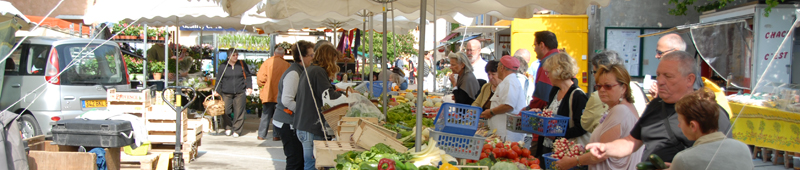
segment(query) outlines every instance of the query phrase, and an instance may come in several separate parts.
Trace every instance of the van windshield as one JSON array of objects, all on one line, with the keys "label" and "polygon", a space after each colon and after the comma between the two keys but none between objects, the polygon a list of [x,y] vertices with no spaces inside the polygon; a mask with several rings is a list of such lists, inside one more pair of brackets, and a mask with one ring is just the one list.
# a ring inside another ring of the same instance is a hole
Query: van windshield
[{"label": "van windshield", "polygon": [[87,47],[86,44],[66,44],[55,47],[59,57],[59,69],[64,70],[73,61],[74,65],[70,67],[61,75],[62,83],[67,84],[84,84],[88,85],[105,84],[125,84],[127,78],[125,72],[122,59],[121,60],[120,51],[115,46],[107,45],[92,44]]}]

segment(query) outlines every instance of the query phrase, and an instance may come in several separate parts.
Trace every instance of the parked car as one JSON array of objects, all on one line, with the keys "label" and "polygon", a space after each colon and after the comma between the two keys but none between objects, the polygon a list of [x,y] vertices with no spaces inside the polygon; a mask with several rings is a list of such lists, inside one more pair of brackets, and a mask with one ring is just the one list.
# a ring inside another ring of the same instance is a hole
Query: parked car
[{"label": "parked car", "polygon": [[21,44],[6,61],[5,73],[0,100],[0,107],[21,114],[20,122],[23,138],[44,134],[49,134],[52,127],[51,123],[63,119],[72,119],[85,112],[94,109],[105,110],[107,104],[106,99],[106,89],[110,88],[123,89],[130,89],[130,83],[128,73],[118,45],[114,42],[102,43],[106,40],[76,39],[65,39],[41,37],[28,37]]}]

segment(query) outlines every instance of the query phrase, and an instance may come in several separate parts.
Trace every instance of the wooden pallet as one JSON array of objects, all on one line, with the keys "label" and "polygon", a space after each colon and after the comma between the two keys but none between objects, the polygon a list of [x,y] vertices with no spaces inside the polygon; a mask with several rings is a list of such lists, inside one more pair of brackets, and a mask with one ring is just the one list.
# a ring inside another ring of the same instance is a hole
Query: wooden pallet
[{"label": "wooden pallet", "polygon": [[120,166],[122,170],[137,170],[135,169],[144,170],[152,170],[156,169],[156,164],[159,158],[159,154],[150,154],[142,156],[131,156],[124,153],[121,153],[121,155]]}]

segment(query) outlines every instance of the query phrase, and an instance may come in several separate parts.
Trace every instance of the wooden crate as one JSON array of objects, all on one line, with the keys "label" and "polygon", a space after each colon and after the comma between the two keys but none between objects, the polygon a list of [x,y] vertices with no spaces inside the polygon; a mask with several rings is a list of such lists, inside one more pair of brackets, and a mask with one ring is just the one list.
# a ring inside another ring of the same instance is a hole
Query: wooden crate
[{"label": "wooden crate", "polygon": [[352,140],[356,141],[357,146],[364,148],[370,148],[378,143],[382,143],[402,153],[406,152],[408,149],[398,140],[394,136],[390,136],[380,130],[377,127],[365,124],[361,124],[363,125],[358,127],[353,135]]},{"label": "wooden crate", "polygon": [[314,149],[313,151],[316,158],[316,168],[328,167],[332,167],[336,166],[336,162],[334,160],[336,159],[337,155],[342,154],[349,151],[366,151],[365,149],[357,147],[355,143],[347,141],[329,141],[316,140],[314,143]]},{"label": "wooden crate", "polygon": [[[195,159],[198,153],[199,146],[201,145],[202,132],[194,137],[198,140],[184,142],[182,143],[181,150],[183,154],[184,163],[187,164]],[[151,145],[152,148],[150,152],[152,154],[169,153],[173,153],[175,147],[174,143],[170,144],[155,144]]]},{"label": "wooden crate", "polygon": [[120,165],[121,169],[126,170],[136,170],[134,169],[143,170],[152,170],[156,169],[156,163],[159,159],[159,155],[157,154],[150,154],[142,156],[131,156],[123,153],[122,155],[121,153]]},{"label": "wooden crate", "polygon": [[[41,135],[36,137],[25,139],[29,144],[30,151],[28,154],[28,161],[29,169],[34,170],[75,170],[96,169],[96,157],[94,153],[82,152],[77,152],[79,147],[71,146],[57,145],[51,144],[51,141],[45,141],[43,136]],[[106,153],[105,157],[107,166],[109,170],[120,170],[120,148],[105,148]]]},{"label": "wooden crate", "polygon": [[370,126],[375,128],[375,129],[380,131],[380,132],[393,139],[397,139],[397,137],[398,133],[394,131],[387,129],[384,127],[380,125],[373,123],[369,121],[362,121],[362,123],[358,126]]},{"label": "wooden crate", "polygon": [[352,138],[352,137],[355,132],[355,129],[359,126],[338,126],[336,132],[337,137],[338,135],[338,140],[341,141],[354,141]]},{"label": "wooden crate", "polygon": [[140,92],[117,92],[116,89],[109,89],[107,93],[107,109],[110,111],[116,111],[126,113],[143,113],[152,105],[154,98],[150,94],[150,90],[146,89]]}]

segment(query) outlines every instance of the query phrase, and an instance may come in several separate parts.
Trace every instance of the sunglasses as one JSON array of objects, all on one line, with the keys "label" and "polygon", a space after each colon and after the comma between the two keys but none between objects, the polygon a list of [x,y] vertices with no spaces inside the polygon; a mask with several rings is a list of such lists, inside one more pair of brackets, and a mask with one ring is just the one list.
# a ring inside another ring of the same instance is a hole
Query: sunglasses
[{"label": "sunglasses", "polygon": [[656,54],[660,56],[666,54],[664,53],[668,53],[676,50],[673,48],[665,51],[656,50]]},{"label": "sunglasses", "polygon": [[598,90],[602,89],[609,90],[613,87],[620,85],[622,84],[616,84],[610,85],[611,84],[602,85],[598,85],[600,84],[596,85],[595,84],[595,89]]}]

